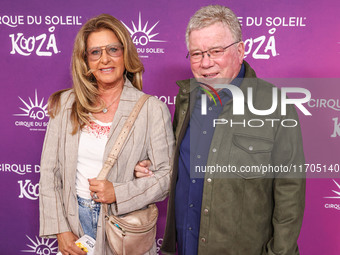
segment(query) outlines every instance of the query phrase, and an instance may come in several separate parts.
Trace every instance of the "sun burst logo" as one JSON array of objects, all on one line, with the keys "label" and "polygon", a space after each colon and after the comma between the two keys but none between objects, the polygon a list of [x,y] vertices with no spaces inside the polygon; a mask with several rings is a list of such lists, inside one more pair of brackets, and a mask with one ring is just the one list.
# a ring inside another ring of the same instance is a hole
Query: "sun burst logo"
[{"label": "sun burst logo", "polygon": [[41,240],[36,236],[35,235],[36,241],[32,240],[29,236],[26,235],[26,237],[30,240],[31,244],[27,244],[28,247],[32,249],[28,250],[21,250],[21,252],[28,253],[34,253],[38,255],[45,255],[56,254],[58,250],[58,247],[56,246],[54,247],[55,242],[56,244],[57,239],[47,239],[41,238]]},{"label": "sun burst logo", "polygon": [[37,91],[36,89],[35,92],[35,98],[33,103],[33,101],[29,96],[28,98],[28,102],[24,101],[22,98],[18,96],[18,97],[22,102],[25,106],[27,108],[19,107],[24,113],[18,114],[12,114],[15,116],[27,116],[33,119],[41,120],[48,116],[47,110],[47,104],[48,103],[44,104],[44,98],[39,102]]},{"label": "sun burst logo", "polygon": [[150,28],[148,28],[148,22],[147,20],[143,27],[142,22],[141,14],[139,11],[139,14],[138,29],[133,21],[131,21],[132,25],[132,29],[122,22],[130,33],[133,43],[137,46],[139,45],[144,46],[148,44],[150,42],[167,42],[163,40],[157,40],[153,38],[159,34],[160,33],[155,33],[151,34],[153,30],[157,25],[160,22],[158,21]]},{"label": "sun burst logo", "polygon": [[331,191],[337,195],[338,196],[329,197],[325,197],[325,198],[340,199],[340,184],[338,183],[333,179],[332,179],[334,183],[335,183],[339,190],[339,191],[333,190]]}]

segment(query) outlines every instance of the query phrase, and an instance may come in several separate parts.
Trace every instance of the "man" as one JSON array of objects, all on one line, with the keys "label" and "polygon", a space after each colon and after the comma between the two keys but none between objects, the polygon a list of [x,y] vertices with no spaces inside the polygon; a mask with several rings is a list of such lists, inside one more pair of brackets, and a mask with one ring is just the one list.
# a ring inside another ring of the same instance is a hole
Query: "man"
[{"label": "man", "polygon": [[[248,97],[248,88],[252,88],[252,104],[255,109],[266,110],[271,108],[272,102],[273,85],[257,78],[253,69],[244,60],[244,44],[242,40],[241,27],[235,14],[226,7],[215,5],[201,8],[190,20],[186,32],[186,39],[191,68],[195,79],[176,82],[180,88],[176,100],[176,109],[173,123],[176,143],[165,233],[162,248],[163,254],[174,254],[177,248],[180,255],[208,254],[239,255],[292,255],[299,254],[297,242],[303,218],[305,194],[305,180],[302,175],[288,172],[244,172],[241,168],[256,166],[280,167],[287,166],[299,166],[304,164],[304,158],[300,128],[298,124],[294,127],[286,127],[280,124],[283,119],[298,119],[293,105],[289,105],[285,116],[281,113],[279,108],[268,116],[257,116],[251,112],[247,101],[245,98],[243,115],[233,115],[233,104],[232,95],[228,89],[214,89],[215,84],[231,84],[237,87]],[[230,168],[235,171],[215,173],[207,171],[209,166]],[[201,98],[205,93],[209,94],[208,113],[202,114],[205,106]],[[143,176],[144,167],[136,167],[136,176]],[[219,100],[214,104],[213,99],[218,91]],[[264,122],[269,119],[275,120],[269,124]],[[259,125],[256,121],[266,124]]]}]

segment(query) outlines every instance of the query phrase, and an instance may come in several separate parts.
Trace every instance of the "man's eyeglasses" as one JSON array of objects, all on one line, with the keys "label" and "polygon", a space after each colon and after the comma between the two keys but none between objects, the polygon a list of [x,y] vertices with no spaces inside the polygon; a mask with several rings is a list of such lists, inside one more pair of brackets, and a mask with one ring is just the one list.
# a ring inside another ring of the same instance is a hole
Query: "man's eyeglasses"
[{"label": "man's eyeglasses", "polygon": [[87,55],[89,61],[95,61],[101,58],[102,54],[102,52],[105,48],[107,54],[112,57],[119,57],[122,55],[123,51],[123,46],[121,45],[113,44],[109,44],[109,45],[98,47],[91,48],[86,51],[86,55]]},{"label": "man's eyeglasses", "polygon": [[204,55],[205,52],[209,58],[210,57],[211,59],[215,59],[220,57],[223,56],[225,50],[235,44],[239,43],[241,41],[237,41],[225,47],[215,47],[205,51],[201,51],[197,50],[196,51],[188,52],[187,56],[186,57],[187,59],[190,55],[190,61],[194,63],[199,62],[203,59]]}]

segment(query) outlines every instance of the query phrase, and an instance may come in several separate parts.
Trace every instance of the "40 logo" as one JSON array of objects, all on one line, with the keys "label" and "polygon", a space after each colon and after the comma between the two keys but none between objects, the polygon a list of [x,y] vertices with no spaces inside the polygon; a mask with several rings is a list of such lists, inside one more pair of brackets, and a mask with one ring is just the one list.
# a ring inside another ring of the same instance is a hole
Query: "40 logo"
[{"label": "40 logo", "polygon": [[29,96],[27,101],[23,100],[19,95],[18,97],[24,105],[26,107],[18,107],[25,113],[13,114],[15,116],[25,116],[35,120],[42,120],[48,115],[47,111],[47,107],[48,103],[44,104],[44,98],[43,98],[39,101],[36,89],[35,92],[35,97],[33,101]]},{"label": "40 logo", "polygon": [[50,239],[40,238],[36,236],[35,237],[36,240],[35,241],[28,236],[26,234],[26,237],[30,240],[28,241],[32,242],[26,245],[31,249],[27,250],[21,250],[21,252],[26,253],[30,253],[38,255],[48,255],[57,254],[58,250],[57,241],[57,239]]},{"label": "40 logo", "polygon": [[159,22],[159,21],[155,23],[152,27],[148,27],[148,20],[143,26],[142,22],[141,13],[139,13],[139,17],[138,26],[135,25],[133,21],[131,21],[132,25],[132,28],[128,27],[127,25],[122,22],[125,26],[131,35],[132,40],[135,45],[138,46],[144,46],[148,44],[150,42],[164,42],[166,41],[160,40],[156,40],[153,38],[159,34],[160,33],[153,33],[152,35],[152,32]]}]

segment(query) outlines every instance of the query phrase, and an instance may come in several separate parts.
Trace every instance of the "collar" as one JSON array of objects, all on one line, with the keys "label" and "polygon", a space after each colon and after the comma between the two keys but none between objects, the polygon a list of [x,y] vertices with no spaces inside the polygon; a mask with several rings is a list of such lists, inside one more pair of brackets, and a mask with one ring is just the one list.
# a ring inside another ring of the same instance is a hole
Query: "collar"
[{"label": "collar", "polygon": [[[243,81],[243,79],[245,76],[245,67],[244,63],[242,63],[241,68],[236,78],[233,79],[230,84],[235,86],[240,87]],[[232,95],[229,89],[223,89],[217,93],[220,93],[218,94],[222,93],[226,94],[230,97],[232,97]]]}]

